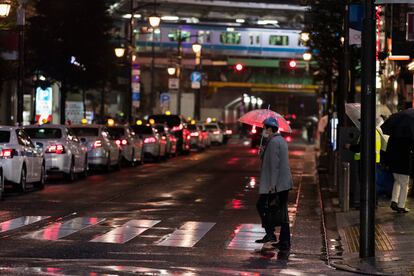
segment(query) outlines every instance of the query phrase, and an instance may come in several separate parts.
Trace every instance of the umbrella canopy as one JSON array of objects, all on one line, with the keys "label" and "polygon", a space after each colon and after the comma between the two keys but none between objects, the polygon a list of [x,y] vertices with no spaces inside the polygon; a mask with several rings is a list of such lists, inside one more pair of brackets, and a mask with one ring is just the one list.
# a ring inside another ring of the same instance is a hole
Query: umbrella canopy
[{"label": "umbrella canopy", "polygon": [[249,112],[240,117],[239,122],[258,127],[263,127],[263,121],[268,118],[271,117],[275,118],[278,122],[279,126],[279,131],[291,133],[292,131],[288,123],[283,116],[278,113],[268,109],[257,109]]},{"label": "umbrella canopy", "polygon": [[[358,128],[359,129],[361,128],[361,124],[360,119],[361,121],[361,104],[359,103],[348,103],[346,104],[345,105],[345,111],[347,115],[351,120]],[[383,122],[382,118],[378,115],[382,115],[381,113],[377,112],[376,124],[376,127],[379,127]],[[377,111],[380,109],[380,105],[377,105]]]},{"label": "umbrella canopy", "polygon": [[405,110],[401,111],[390,116],[384,123],[381,127],[384,133],[394,137],[403,138],[410,138],[414,140],[414,109],[410,108]]}]

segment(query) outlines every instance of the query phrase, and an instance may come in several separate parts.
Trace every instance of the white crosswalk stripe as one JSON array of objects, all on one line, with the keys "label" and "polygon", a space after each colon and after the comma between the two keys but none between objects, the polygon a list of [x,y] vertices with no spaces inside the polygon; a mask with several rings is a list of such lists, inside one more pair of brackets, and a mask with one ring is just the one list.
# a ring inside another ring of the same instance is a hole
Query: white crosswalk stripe
[{"label": "white crosswalk stripe", "polygon": [[255,240],[260,239],[264,236],[265,232],[263,228],[262,228],[260,224],[240,224],[234,231],[234,238],[230,242],[227,247],[227,249],[242,250],[247,250],[252,251],[250,250],[260,249],[263,245],[255,243]]},{"label": "white crosswalk stripe", "polygon": [[57,222],[42,229],[28,234],[22,237],[24,238],[28,238],[42,240],[57,240],[68,236],[86,228],[99,223],[105,220],[105,218],[89,217],[79,217],[63,222]]},{"label": "white crosswalk stripe", "polygon": [[185,247],[192,247],[204,237],[210,230],[215,224],[211,222],[202,222],[188,221],[178,229],[164,239],[160,241],[157,245],[162,246]]},{"label": "white crosswalk stripe", "polygon": [[115,243],[123,244],[131,240],[144,232],[157,224],[162,221],[158,220],[130,220],[121,226],[114,229],[105,234],[96,237],[89,242]]},{"label": "white crosswalk stripe", "polygon": [[0,233],[13,230],[32,224],[48,218],[50,217],[48,216],[23,216],[17,218],[6,221],[0,223]]}]

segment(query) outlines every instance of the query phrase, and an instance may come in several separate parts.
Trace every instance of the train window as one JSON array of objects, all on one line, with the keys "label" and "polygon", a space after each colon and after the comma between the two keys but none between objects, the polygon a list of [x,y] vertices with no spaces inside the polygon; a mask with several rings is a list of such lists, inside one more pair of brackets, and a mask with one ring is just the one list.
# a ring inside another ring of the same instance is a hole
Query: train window
[{"label": "train window", "polygon": [[169,31],[168,37],[170,41],[175,42],[173,41],[178,41],[178,38],[181,37],[182,42],[190,42],[190,38],[191,34],[189,31],[185,31],[175,30],[170,32]]},{"label": "train window", "polygon": [[202,44],[205,43],[210,43],[211,41],[211,36],[210,31],[198,31],[197,43],[198,42]]},{"label": "train window", "polygon": [[260,37],[258,34],[256,37],[256,44],[260,44]]},{"label": "train window", "polygon": [[240,44],[241,42],[241,34],[236,32],[222,32],[220,35],[220,42],[223,44]]},{"label": "train window", "polygon": [[269,38],[269,45],[280,46],[288,46],[289,44],[289,36],[281,35],[270,35]]}]

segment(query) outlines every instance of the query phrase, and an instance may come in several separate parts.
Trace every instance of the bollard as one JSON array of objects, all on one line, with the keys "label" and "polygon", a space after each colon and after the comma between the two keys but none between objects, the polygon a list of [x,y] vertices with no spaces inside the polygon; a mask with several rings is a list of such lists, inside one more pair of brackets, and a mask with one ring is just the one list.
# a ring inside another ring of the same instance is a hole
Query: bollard
[{"label": "bollard", "polygon": [[350,163],[348,162],[344,162],[342,163],[343,177],[343,198],[342,211],[344,212],[348,212],[350,208],[349,203],[350,205]]}]

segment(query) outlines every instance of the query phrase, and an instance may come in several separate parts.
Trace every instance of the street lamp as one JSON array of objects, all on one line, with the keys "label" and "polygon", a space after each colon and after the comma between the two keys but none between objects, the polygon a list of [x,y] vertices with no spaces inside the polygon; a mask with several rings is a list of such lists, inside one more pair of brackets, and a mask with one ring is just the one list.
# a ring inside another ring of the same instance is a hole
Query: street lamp
[{"label": "street lamp", "polygon": [[307,32],[301,32],[300,35],[300,40],[306,43],[308,40],[309,42],[310,36],[311,35]]},{"label": "street lamp", "polygon": [[171,76],[175,75],[176,71],[176,68],[171,66],[169,67],[168,67],[167,71],[170,76]]},{"label": "street lamp", "polygon": [[197,42],[192,45],[192,49],[195,54],[197,54],[201,53],[202,47],[203,46],[199,43]]},{"label": "street lamp", "polygon": [[7,0],[2,0],[4,1],[0,1],[0,17],[7,17],[9,15],[11,7],[11,2]]},{"label": "street lamp", "polygon": [[118,47],[114,49],[116,57],[121,58],[125,55],[125,51],[126,51],[124,47],[120,46],[122,47]]},{"label": "street lamp", "polygon": [[312,54],[309,52],[305,52],[303,55],[303,59],[306,61],[310,61],[312,58]]},{"label": "street lamp", "polygon": [[158,28],[160,24],[161,20],[161,17],[159,15],[155,14],[151,15],[148,19],[149,21],[149,25],[150,24],[152,28]]}]

